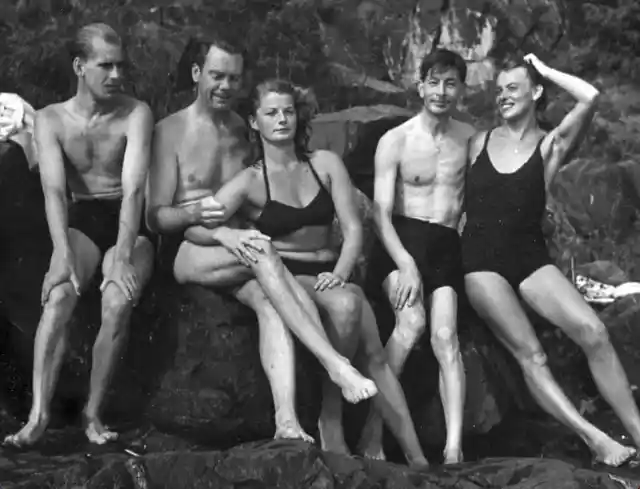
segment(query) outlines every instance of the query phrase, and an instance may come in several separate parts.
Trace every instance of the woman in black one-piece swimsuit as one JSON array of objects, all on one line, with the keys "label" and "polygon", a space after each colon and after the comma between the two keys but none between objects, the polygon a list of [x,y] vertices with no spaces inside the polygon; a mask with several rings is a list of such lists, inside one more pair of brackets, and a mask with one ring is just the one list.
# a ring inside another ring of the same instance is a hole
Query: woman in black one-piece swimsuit
[{"label": "woman in black one-piece swimsuit", "polygon": [[[552,263],[548,255],[541,228],[546,199],[546,189],[592,119],[598,91],[586,82],[548,67],[533,55],[527,55],[524,61],[505,66],[497,76],[497,102],[503,124],[491,131],[478,134],[470,144],[470,166],[466,181],[465,205],[467,220],[462,237],[466,289],[471,304],[518,361],[532,395],[544,409],[573,430],[588,444],[597,460],[608,465],[618,466],[632,459],[637,451],[633,448],[622,446],[583,418],[559,387],[546,364],[545,354],[519,301],[518,295],[539,314],[559,327],[585,350],[595,382],[604,398],[609,402],[630,434],[636,447],[640,446],[640,417],[625,373],[607,335],[606,328],[575,288]],[[577,100],[577,104],[556,128],[546,134],[538,127],[536,109],[543,96],[542,77],[566,90]]]},{"label": "woman in black one-piece swimsuit", "polygon": [[[258,84],[251,96],[252,109],[249,121],[259,154],[254,165],[241,172],[216,193],[215,198],[226,207],[226,219],[240,210],[255,228],[271,238],[285,265],[305,289],[320,311],[329,337],[337,351],[348,357],[352,357],[361,339],[364,356],[363,367],[375,383],[379,392],[372,400],[402,447],[411,465],[423,467],[428,464],[422,452],[400,383],[387,364],[373,311],[359,287],[348,280],[362,251],[362,223],[359,217],[354,190],[344,164],[336,154],[328,151],[309,151],[307,130],[312,114],[305,92],[284,81],[271,80]],[[339,390],[327,381],[324,391],[323,404],[318,427],[323,448],[341,452],[348,452],[342,433],[342,410]],[[340,252],[336,255],[331,245],[333,224],[336,215],[342,229],[343,241]],[[355,342],[350,342],[347,336],[355,337]]]}]

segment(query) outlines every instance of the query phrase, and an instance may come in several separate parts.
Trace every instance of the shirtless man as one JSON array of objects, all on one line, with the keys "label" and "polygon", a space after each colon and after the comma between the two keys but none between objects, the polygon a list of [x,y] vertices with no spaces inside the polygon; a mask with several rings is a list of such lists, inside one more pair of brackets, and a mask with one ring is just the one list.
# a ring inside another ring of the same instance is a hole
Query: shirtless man
[{"label": "shirtless man", "polygon": [[[102,294],[102,324],[94,346],[89,397],[84,411],[85,433],[92,443],[103,444],[116,438],[117,434],[107,430],[99,419],[101,406],[117,359],[125,342],[131,312],[151,274],[153,262],[153,246],[144,233],[141,219],[154,116],[147,105],[123,94],[121,89],[124,55],[121,40],[112,28],[104,24],[90,24],[78,30],[73,47],[73,68],[78,79],[77,94],[67,101],[45,107],[36,114],[35,138],[39,156],[39,166],[53,251],[49,270],[44,279],[41,298],[44,310],[36,334],[34,352],[33,403],[28,422],[18,433],[7,437],[4,444],[22,447],[35,443],[45,431],[49,419],[51,402],[69,336],[68,325],[80,295],[90,283],[99,265],[104,278],[100,287]],[[67,187],[71,191],[72,201],[67,207]]]},{"label": "shirtless man", "polygon": [[187,49],[193,61],[192,77],[197,89],[197,99],[189,106],[157,123],[149,183],[148,219],[152,229],[167,233],[180,233],[191,227],[207,227],[210,243],[197,245],[186,240],[181,243],[174,262],[174,274],[179,283],[192,283],[229,290],[240,301],[256,311],[260,330],[260,352],[263,366],[271,385],[276,415],[276,438],[300,438],[310,441],[311,437],[302,430],[295,411],[295,386],[293,344],[283,321],[318,358],[348,401],[356,402],[375,395],[377,390],[373,382],[361,376],[330,344],[311,299],[285,267],[266,236],[253,229],[243,229],[237,223],[218,226],[224,219],[223,207],[211,197],[220,187],[243,169],[249,157],[244,121],[230,108],[241,85],[244,60],[242,51],[226,40],[213,38],[191,42]]},{"label": "shirtless man", "polygon": [[[475,131],[471,126],[453,119],[451,115],[463,91],[466,74],[466,64],[458,54],[445,50],[437,50],[424,58],[421,64],[419,92],[425,104],[421,113],[399,126],[390,130],[380,139],[375,156],[374,216],[379,238],[369,260],[377,265],[369,272],[368,287],[382,285],[395,311],[396,325],[386,347],[389,363],[395,374],[399,376],[408,355],[425,328],[426,322],[425,302],[430,300],[431,345],[440,366],[440,394],[444,409],[447,431],[444,463],[462,462],[461,440],[465,389],[465,375],[457,337],[457,295],[464,287],[459,237],[457,229],[461,213],[468,143]],[[383,458],[381,420],[372,410],[361,440],[362,452],[368,457]]]}]

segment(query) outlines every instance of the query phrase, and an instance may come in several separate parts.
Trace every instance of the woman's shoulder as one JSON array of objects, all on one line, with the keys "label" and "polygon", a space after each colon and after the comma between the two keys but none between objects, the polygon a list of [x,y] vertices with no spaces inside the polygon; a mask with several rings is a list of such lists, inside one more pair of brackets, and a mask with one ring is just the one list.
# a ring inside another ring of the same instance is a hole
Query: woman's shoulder
[{"label": "woman's shoulder", "polygon": [[333,151],[324,149],[314,150],[310,155],[310,161],[314,168],[319,169],[323,169],[327,171],[331,171],[337,167],[344,167],[344,163],[342,159],[338,154]]}]

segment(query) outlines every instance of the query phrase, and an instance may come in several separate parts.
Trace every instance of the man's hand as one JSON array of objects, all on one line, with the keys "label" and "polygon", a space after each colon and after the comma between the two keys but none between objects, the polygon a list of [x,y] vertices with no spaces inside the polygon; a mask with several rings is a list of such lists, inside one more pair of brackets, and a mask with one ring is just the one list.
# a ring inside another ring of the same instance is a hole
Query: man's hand
[{"label": "man's hand", "polygon": [[104,279],[100,287],[100,291],[103,292],[108,284],[108,283],[112,282],[118,286],[130,302],[137,296],[139,284],[133,265],[127,260],[115,258],[111,267]]},{"label": "man's hand", "polygon": [[331,289],[338,286],[343,287],[345,286],[345,280],[338,275],[332,272],[325,272],[318,274],[316,283],[313,290],[319,291],[323,291],[327,289]]},{"label": "man's hand", "polygon": [[46,303],[53,288],[68,281],[72,284],[77,295],[80,296],[80,283],[75,270],[75,257],[71,251],[63,252],[54,251],[51,261],[50,267],[44,279],[42,288],[41,299],[42,306]]},{"label": "man's hand", "polygon": [[546,73],[548,68],[548,66],[539,59],[535,54],[530,53],[524,56],[524,61],[532,65],[541,76],[546,77]]},{"label": "man's hand", "polygon": [[242,265],[249,267],[251,262],[256,263],[257,259],[256,253],[264,253],[265,251],[261,245],[256,242],[261,240],[270,241],[270,237],[256,230],[228,229],[217,238],[220,244],[235,256]]},{"label": "man's hand", "polygon": [[193,225],[200,225],[209,228],[213,228],[225,221],[225,206],[218,202],[212,197],[207,197],[192,204],[188,204],[185,208],[189,213],[191,217]]},{"label": "man's hand", "polygon": [[413,306],[416,300],[422,292],[422,281],[418,270],[414,263],[412,264],[401,267],[399,271],[398,281],[395,293],[395,308],[399,310],[404,308]]}]

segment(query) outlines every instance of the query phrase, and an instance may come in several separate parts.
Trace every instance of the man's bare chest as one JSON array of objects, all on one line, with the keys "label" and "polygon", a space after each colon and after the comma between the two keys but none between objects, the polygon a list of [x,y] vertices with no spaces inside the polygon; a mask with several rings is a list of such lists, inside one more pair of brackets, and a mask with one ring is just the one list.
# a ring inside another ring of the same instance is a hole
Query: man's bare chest
[{"label": "man's bare chest", "polygon": [[210,136],[206,138],[188,138],[181,142],[177,155],[180,180],[184,188],[189,189],[202,187],[217,189],[236,174],[243,169],[243,157],[239,141],[225,138],[220,140]]},{"label": "man's bare chest", "polygon": [[454,183],[464,178],[466,169],[467,153],[466,145],[455,142],[448,142],[440,146],[420,144],[407,148],[403,152],[399,167],[399,179],[410,185],[427,185],[435,183]]},{"label": "man's bare chest", "polygon": [[123,124],[104,124],[92,126],[88,125],[70,124],[64,130],[61,143],[65,157],[66,163],[82,174],[87,173],[102,173],[109,174],[114,172],[120,175],[127,143],[126,133]]}]

